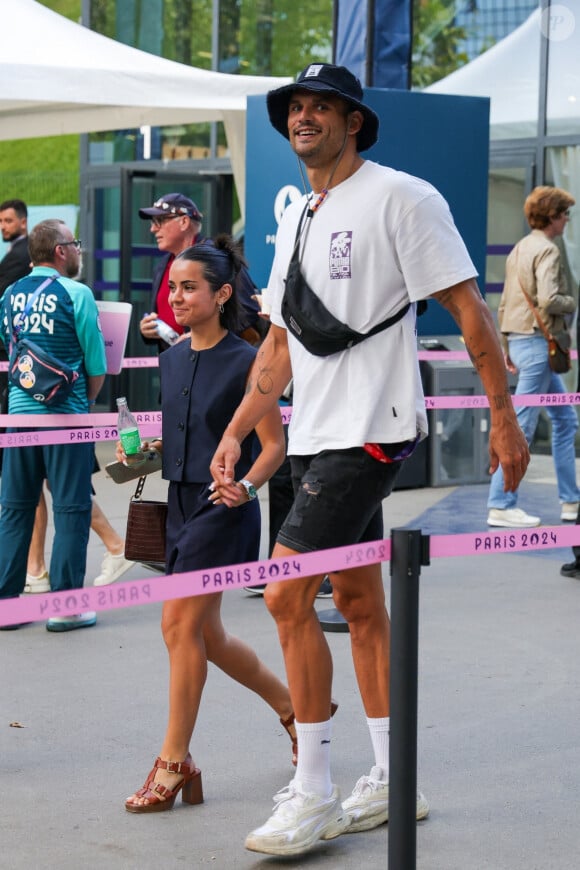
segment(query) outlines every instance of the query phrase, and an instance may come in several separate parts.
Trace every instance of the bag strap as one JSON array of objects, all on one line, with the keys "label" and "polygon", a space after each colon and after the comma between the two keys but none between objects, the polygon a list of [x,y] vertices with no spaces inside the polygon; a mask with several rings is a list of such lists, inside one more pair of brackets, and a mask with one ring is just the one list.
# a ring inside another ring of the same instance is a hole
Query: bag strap
[{"label": "bag strap", "polygon": [[[405,316],[409,309],[411,304],[407,302],[400,310],[390,317],[372,327],[367,333],[359,333],[352,329],[346,324],[342,325],[351,331],[353,335],[352,345],[356,345],[395,324]],[[290,263],[295,262],[300,269],[300,262],[298,254],[303,224],[305,220],[311,220],[324,199],[319,197],[317,204],[312,208],[309,201],[305,206],[298,222],[294,246]]]},{"label": "bag strap", "polygon": [[132,500],[140,500],[143,490],[146,479],[146,476],[141,476],[138,480],[135,492]]},{"label": "bag strap", "polygon": [[13,290],[8,301],[6,313],[8,330],[10,337],[10,345],[17,342],[23,327],[23,322],[30,312],[36,300],[39,296],[41,292],[59,277],[58,274],[49,277],[42,282],[31,295],[28,299],[25,307],[18,317],[19,323],[13,327],[12,308],[12,300]]},{"label": "bag strap", "polygon": [[515,267],[516,265],[516,276],[521,290],[537,322],[539,327],[547,341],[551,341],[553,337],[547,328],[540,315],[537,306],[535,306],[530,296],[524,287],[519,275],[519,271],[518,252],[516,247]]}]

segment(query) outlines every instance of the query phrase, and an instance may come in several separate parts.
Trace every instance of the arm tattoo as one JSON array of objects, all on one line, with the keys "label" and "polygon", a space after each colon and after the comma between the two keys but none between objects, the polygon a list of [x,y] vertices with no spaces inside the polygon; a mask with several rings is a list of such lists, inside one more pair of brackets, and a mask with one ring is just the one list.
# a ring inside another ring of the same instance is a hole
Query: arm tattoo
[{"label": "arm tattoo", "polygon": [[512,405],[512,400],[509,391],[503,393],[492,397],[492,400],[496,410],[503,410],[508,407]]},{"label": "arm tattoo", "polygon": [[263,395],[268,395],[272,392],[273,388],[273,381],[270,375],[266,369],[259,370],[256,386],[257,390]]}]

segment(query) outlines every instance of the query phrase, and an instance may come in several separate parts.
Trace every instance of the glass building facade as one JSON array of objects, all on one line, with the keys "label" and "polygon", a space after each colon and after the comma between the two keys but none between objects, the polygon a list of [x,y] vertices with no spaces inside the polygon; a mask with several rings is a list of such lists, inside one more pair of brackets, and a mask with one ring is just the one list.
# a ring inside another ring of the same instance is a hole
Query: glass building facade
[{"label": "glass building facade", "polygon": [[456,0],[455,5],[456,10],[455,24],[466,32],[466,38],[461,42],[461,46],[471,61],[494,44],[504,38],[522,24],[537,7],[537,0]]},{"label": "glass building facade", "polygon": [[[569,189],[580,204],[580,8],[575,0],[469,0],[413,0],[415,36],[420,35],[428,57],[430,40],[434,45],[428,75],[444,82],[450,66],[468,64],[474,89],[448,91],[490,95],[492,103],[490,159],[488,259],[485,283],[491,308],[495,307],[502,282],[506,252],[526,230],[521,207],[528,191],[537,184],[552,183]],[[145,222],[127,221],[125,214],[161,193],[180,188],[189,191],[206,216],[205,232],[233,227],[238,216],[225,137],[220,124],[184,125],[161,128],[95,133],[82,137],[81,152],[80,217],[82,238],[87,240],[87,273],[98,295],[130,294],[138,306],[147,304],[146,289],[154,252]],[[302,0],[50,0],[41,0],[45,5],[121,42],[186,64],[227,73],[293,75],[313,57],[331,60],[335,2],[324,0],[315,4]],[[572,220],[566,234],[565,247],[572,281],[580,281],[580,220]],[[490,60],[503,55],[506,75],[494,90],[485,71],[478,77],[474,73],[489,51]],[[123,245],[130,245],[131,257],[123,253]],[[503,116],[497,114],[498,104],[503,103]],[[446,15],[436,13],[443,6]]]}]

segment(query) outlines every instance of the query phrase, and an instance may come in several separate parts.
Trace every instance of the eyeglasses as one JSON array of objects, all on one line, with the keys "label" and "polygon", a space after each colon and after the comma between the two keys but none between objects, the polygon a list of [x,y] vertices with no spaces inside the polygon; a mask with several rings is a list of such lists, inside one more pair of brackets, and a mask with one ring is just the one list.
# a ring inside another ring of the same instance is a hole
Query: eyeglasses
[{"label": "eyeglasses", "polygon": [[153,227],[158,228],[162,227],[166,223],[170,221],[188,215],[177,214],[175,215],[167,216],[150,218],[152,219],[150,221]]},{"label": "eyeglasses", "polygon": [[69,241],[63,242],[59,242],[58,245],[63,246],[67,246],[74,245],[77,251],[80,251],[82,247],[82,241],[79,239],[74,239]]}]

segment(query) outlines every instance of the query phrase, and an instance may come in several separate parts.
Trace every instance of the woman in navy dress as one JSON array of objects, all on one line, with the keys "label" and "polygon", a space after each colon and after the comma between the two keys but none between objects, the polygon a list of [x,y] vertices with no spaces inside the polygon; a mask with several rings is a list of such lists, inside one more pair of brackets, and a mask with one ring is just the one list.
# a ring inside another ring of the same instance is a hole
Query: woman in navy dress
[{"label": "woman in navy dress", "polygon": [[[208,466],[229,420],[243,396],[248,374],[256,353],[252,347],[234,334],[237,324],[237,301],[232,287],[243,261],[230,236],[220,236],[214,244],[200,244],[187,249],[176,258],[170,270],[170,305],[179,324],[190,329],[189,336],[160,355],[163,422],[161,442],[152,442],[163,453],[163,477],[169,480],[166,561],[166,573],[186,572],[259,559],[260,512],[255,490],[264,484],[284,460],[284,438],[279,410],[267,415],[246,440],[236,472],[236,482],[218,494],[214,490]],[[143,787],[125,801],[126,810],[136,813],[170,810],[180,789],[185,803],[202,803],[201,775],[188,751],[210,662],[258,694],[275,710],[293,739],[293,712],[288,690],[245,643],[228,634],[221,621],[221,592],[164,602],[161,628],[168,651],[170,668],[168,724],[161,751]],[[121,446],[117,447],[118,458],[124,458]]]}]

